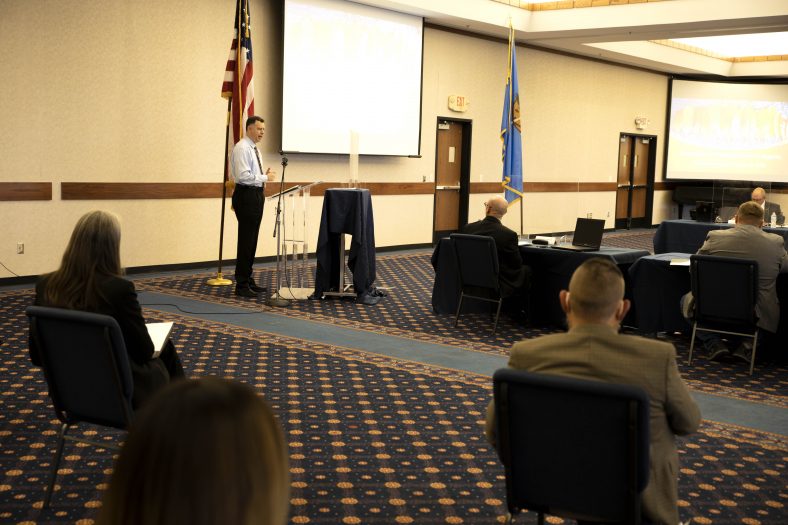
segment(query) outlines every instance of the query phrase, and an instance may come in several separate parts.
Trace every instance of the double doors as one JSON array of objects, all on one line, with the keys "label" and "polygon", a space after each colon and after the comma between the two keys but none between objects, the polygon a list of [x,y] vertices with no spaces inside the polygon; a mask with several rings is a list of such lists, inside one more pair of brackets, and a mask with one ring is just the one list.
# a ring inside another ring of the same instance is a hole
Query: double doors
[{"label": "double doors", "polygon": [[646,228],[651,226],[653,202],[655,156],[656,148],[656,136],[626,134],[622,133],[620,137],[618,160],[617,188],[615,229]]}]

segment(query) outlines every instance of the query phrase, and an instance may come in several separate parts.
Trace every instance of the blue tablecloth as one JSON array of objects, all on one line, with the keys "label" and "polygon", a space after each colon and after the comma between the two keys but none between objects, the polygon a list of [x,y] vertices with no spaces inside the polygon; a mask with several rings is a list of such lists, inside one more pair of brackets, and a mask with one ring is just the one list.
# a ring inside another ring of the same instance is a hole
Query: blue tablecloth
[{"label": "blue tablecloth", "polygon": [[[675,252],[682,253],[695,253],[703,244],[709,231],[733,227],[733,225],[725,224],[699,222],[690,220],[669,220],[661,223],[656,232],[653,241],[655,254]],[[786,249],[788,249],[788,228],[763,228],[766,231],[780,235],[785,239]]]},{"label": "blue tablecloth", "polygon": [[[559,291],[567,288],[574,270],[587,259],[597,257],[607,258],[619,266],[624,274],[627,287],[627,297],[630,293],[628,269],[639,258],[649,255],[649,251],[607,247],[601,247],[599,251],[585,252],[578,252],[554,249],[549,247],[541,247],[526,245],[520,247],[523,262],[532,268],[532,285],[529,295],[529,313],[532,323],[538,326],[563,326],[565,322],[565,315],[561,309],[559,301]],[[633,325],[635,312],[631,312],[625,320],[625,324]]]},{"label": "blue tablecloth", "polygon": [[632,287],[632,299],[637,327],[647,332],[686,332],[691,327],[680,313],[680,298],[691,289],[689,266],[671,266],[670,261],[674,259],[688,259],[692,254],[671,252],[642,257],[629,268],[629,274]]},{"label": "blue tablecloth", "polygon": [[[692,328],[681,315],[679,302],[682,296],[691,290],[689,266],[670,266],[671,259],[689,259],[692,254],[672,252],[642,257],[629,268],[629,274],[632,290],[632,300],[635,313],[635,325],[640,329],[647,332],[673,332],[677,331],[688,333]],[[781,308],[780,322],[776,340],[781,341],[788,341],[788,273],[780,273],[777,279],[777,293]]]},{"label": "blue tablecloth", "polygon": [[353,283],[356,294],[361,297],[367,294],[376,278],[374,224],[371,197],[368,189],[350,189],[338,188],[325,190],[323,207],[316,252],[317,264],[315,282],[315,297],[321,297],[324,291],[337,290],[344,261],[339,261],[341,234],[350,234],[352,238],[347,264],[353,274]]}]

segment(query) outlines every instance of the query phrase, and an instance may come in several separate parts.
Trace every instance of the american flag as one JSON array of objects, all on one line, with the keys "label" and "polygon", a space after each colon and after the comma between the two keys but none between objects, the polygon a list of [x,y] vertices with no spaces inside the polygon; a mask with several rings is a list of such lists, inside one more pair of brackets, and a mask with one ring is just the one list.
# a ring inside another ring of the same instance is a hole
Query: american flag
[{"label": "american flag", "polygon": [[233,145],[243,137],[245,120],[254,113],[253,67],[252,58],[252,45],[250,33],[250,14],[248,0],[238,0],[236,10],[234,36],[232,41],[224,79],[222,86],[222,97],[232,100],[230,124],[230,132],[228,136],[228,152],[232,150]]}]

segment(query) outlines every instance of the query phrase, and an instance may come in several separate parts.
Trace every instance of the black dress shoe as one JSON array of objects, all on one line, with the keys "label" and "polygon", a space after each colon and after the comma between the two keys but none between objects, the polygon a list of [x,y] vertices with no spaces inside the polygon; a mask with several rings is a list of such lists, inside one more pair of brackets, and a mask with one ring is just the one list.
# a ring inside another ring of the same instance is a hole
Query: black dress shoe
[{"label": "black dress shoe", "polygon": [[237,287],[235,290],[235,295],[237,296],[249,298],[257,298],[258,294],[249,287]]},{"label": "black dress shoe", "polygon": [[249,283],[249,290],[250,288],[253,292],[260,293],[265,292],[267,291],[267,287],[261,286],[259,286],[253,283]]},{"label": "black dress shoe", "polygon": [[732,354],[733,356],[738,358],[742,360],[747,363],[751,362],[753,350],[752,343],[747,341],[743,341]]},{"label": "black dress shoe", "polygon": [[718,340],[713,340],[704,345],[706,349],[709,353],[709,359],[712,360],[717,361],[730,354],[728,347],[722,341]]}]

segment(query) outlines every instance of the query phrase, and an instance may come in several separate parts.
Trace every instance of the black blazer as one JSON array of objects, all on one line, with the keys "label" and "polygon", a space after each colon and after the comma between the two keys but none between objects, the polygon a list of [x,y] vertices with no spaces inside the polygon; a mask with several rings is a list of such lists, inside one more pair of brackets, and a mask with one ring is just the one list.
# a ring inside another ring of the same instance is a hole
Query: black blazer
[{"label": "black blazer", "polygon": [[785,218],[782,212],[779,204],[768,201],[766,201],[764,207],[764,222],[770,223],[771,219],[771,214],[774,213],[776,214],[777,222],[778,226],[784,224]]},{"label": "black blazer", "polygon": [[499,265],[499,282],[505,295],[518,288],[523,287],[526,283],[526,272],[524,268],[518,245],[518,237],[516,233],[502,224],[499,219],[488,215],[482,220],[468,224],[461,229],[461,233],[467,234],[489,236],[495,240]]},{"label": "black blazer", "polygon": [[[133,404],[135,408],[162,386],[169,382],[170,376],[165,365],[161,359],[152,359],[154,347],[147,330],[133,282],[118,277],[108,276],[99,284],[103,299],[94,313],[104,314],[113,317],[120,326],[130,363],[134,382]],[[46,276],[36,284],[36,294],[34,304],[42,306],[52,306],[43,302],[43,291],[46,285]],[[31,337],[29,348],[31,360],[36,365],[41,367],[41,358],[33,340]]]}]

